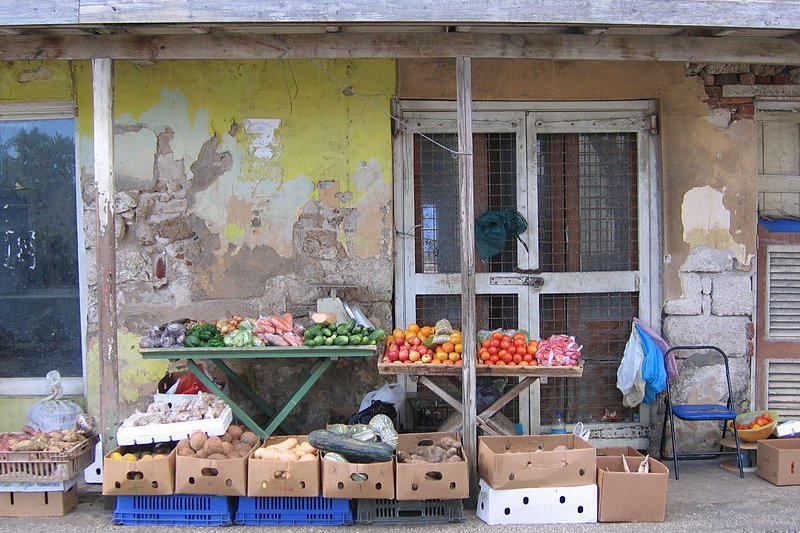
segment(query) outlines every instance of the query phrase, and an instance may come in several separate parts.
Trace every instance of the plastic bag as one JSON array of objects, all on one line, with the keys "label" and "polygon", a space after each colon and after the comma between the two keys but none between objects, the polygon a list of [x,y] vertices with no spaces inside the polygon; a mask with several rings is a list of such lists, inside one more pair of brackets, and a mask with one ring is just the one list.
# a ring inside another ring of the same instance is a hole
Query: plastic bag
[{"label": "plastic bag", "polygon": [[374,400],[369,406],[361,410],[357,413],[351,416],[348,421],[348,425],[361,424],[368,424],[373,417],[379,414],[384,414],[394,421],[396,418],[397,412],[393,405],[379,400]]},{"label": "plastic bag", "polygon": [[644,353],[640,339],[639,333],[634,325],[632,325],[632,330],[624,351],[623,357],[617,371],[617,388],[623,393],[623,405],[627,407],[634,407],[643,401],[645,390],[645,383],[642,377],[642,366],[644,359]]},{"label": "plastic bag", "polygon": [[[359,407],[359,411],[363,410],[369,407],[373,401],[381,401],[393,405],[401,420],[404,414],[404,409],[406,397],[404,387],[397,383],[386,383],[378,389],[369,392],[363,397]],[[390,417],[396,420],[395,415]]]},{"label": "plastic bag", "polygon": [[642,366],[642,377],[646,383],[643,403],[650,404],[655,402],[657,395],[666,388],[667,375],[663,353],[652,338],[646,333],[641,328],[638,324],[634,324],[641,340],[642,348],[645,354]]},{"label": "plastic bag", "polygon": [[63,395],[63,390],[60,373],[54,370],[47,373],[46,380],[48,396],[32,405],[27,412],[28,425],[41,432],[58,431],[75,427],[77,418],[82,412],[82,408],[72,401],[61,399]]},{"label": "plastic bag", "polygon": [[477,386],[476,391],[476,412],[479,414],[491,406],[496,401],[500,398],[501,392],[491,385],[486,384]]}]

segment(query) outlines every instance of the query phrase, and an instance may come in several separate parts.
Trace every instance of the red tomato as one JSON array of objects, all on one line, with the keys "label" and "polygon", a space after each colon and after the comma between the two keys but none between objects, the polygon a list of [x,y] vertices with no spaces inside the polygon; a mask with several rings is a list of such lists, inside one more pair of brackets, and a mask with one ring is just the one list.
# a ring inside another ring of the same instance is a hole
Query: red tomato
[{"label": "red tomato", "polygon": [[503,357],[502,359],[507,363],[509,363],[513,361],[513,355],[506,353]]},{"label": "red tomato", "polygon": [[498,354],[499,350],[500,349],[496,346],[490,346],[487,350],[491,355],[495,355]]},{"label": "red tomato", "polygon": [[500,347],[504,349],[508,349],[512,344],[510,341],[504,340],[500,342]]},{"label": "red tomato", "polygon": [[517,347],[516,347],[512,345],[507,348],[507,352],[513,355],[517,353]]},{"label": "red tomato", "polygon": [[499,360],[499,356],[497,355],[491,355],[489,359],[489,363],[492,364],[496,364]]},{"label": "red tomato", "polygon": [[526,353],[527,354],[523,355],[523,361],[528,362],[529,362],[533,361],[534,357],[533,355]]},{"label": "red tomato", "polygon": [[502,333],[498,332],[493,332],[491,338],[494,340],[499,340],[503,338],[504,336]]},{"label": "red tomato", "polygon": [[525,338],[517,338],[513,339],[513,345],[516,346],[526,346],[527,344],[524,339]]},{"label": "red tomato", "polygon": [[538,349],[538,345],[533,343],[529,343],[526,349],[528,354],[532,355],[532,356],[536,354]]},{"label": "red tomato", "polygon": [[523,360],[523,356],[518,354],[517,354],[513,356],[513,362],[516,363],[521,363]]}]

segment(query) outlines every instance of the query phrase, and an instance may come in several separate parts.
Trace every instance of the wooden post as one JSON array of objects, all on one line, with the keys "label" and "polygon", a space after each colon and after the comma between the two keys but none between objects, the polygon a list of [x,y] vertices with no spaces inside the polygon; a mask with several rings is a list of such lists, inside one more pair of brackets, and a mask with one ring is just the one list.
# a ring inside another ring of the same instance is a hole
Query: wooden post
[{"label": "wooden post", "polygon": [[116,425],[119,421],[119,381],[118,368],[116,280],[116,251],[114,209],[113,142],[113,69],[112,60],[108,58],[92,59],[93,95],[94,177],[96,189],[96,251],[99,331],[98,335],[100,362],[100,430],[103,436],[103,450],[109,450],[115,446]]},{"label": "wooden post", "polygon": [[470,465],[470,476],[472,500],[476,499],[478,478],[477,467],[476,359],[475,261],[473,162],[471,67],[471,58],[461,56],[456,58],[456,67],[459,155],[458,159],[461,232],[461,305],[463,340],[463,379],[462,383],[463,423],[463,441],[466,455]]}]

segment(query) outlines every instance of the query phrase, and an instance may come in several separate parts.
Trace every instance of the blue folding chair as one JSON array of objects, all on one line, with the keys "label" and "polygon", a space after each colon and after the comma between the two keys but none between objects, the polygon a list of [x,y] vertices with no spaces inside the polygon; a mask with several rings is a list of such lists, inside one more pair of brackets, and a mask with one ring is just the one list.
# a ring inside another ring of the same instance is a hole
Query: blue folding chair
[{"label": "blue folding chair", "polygon": [[[738,432],[735,424],[732,424],[736,447],[736,451],[724,451],[721,444],[719,452],[686,452],[680,454],[677,447],[674,421],[675,417],[685,421],[721,421],[723,425],[722,430],[722,439],[726,436],[727,420],[735,420],[736,416],[729,368],[728,357],[721,349],[715,346],[674,346],[667,350],[664,356],[666,361],[668,355],[675,350],[709,350],[718,352],[723,358],[728,391],[727,404],[673,404],[668,379],[666,386],[666,394],[665,398],[666,408],[663,424],[660,450],[662,459],[667,460],[673,459],[675,479],[679,479],[678,459],[693,459],[708,458],[714,456],[732,454],[736,454],[740,477],[744,478],[744,474]],[[672,444],[672,457],[666,457],[664,453],[665,435],[667,418],[669,418]]]}]

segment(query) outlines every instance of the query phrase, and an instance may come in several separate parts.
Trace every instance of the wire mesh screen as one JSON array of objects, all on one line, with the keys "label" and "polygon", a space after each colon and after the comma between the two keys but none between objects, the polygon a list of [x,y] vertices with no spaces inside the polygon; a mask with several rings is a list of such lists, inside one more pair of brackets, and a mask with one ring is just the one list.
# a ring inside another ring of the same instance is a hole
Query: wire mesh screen
[{"label": "wire mesh screen", "polygon": [[622,394],[616,387],[616,374],[631,328],[632,318],[638,315],[638,293],[599,293],[598,294],[542,295],[540,299],[540,319],[541,337],[570,332],[583,347],[584,374],[581,379],[551,378],[541,386],[541,419],[543,424],[549,424],[557,410],[564,410],[566,422],[629,421],[636,410],[622,407]]},{"label": "wire mesh screen", "polygon": [[[485,329],[493,330],[498,328],[509,329],[516,329],[518,325],[518,295],[476,295],[476,324],[478,330]],[[461,329],[462,324],[461,315],[461,295],[416,295],[416,320],[419,325],[434,325],[439,319],[448,319],[455,329]]]},{"label": "wire mesh screen", "polygon": [[540,268],[544,271],[557,272],[634,270],[638,268],[637,201],[637,139],[635,133],[572,133],[568,134],[546,134],[537,136],[538,171]]},{"label": "wire mesh screen", "polygon": [[[457,134],[431,134],[425,136],[415,135],[414,142],[415,155],[414,162],[415,225],[418,229],[416,245],[416,273],[457,273],[460,268],[460,218],[458,162],[450,150],[458,150]],[[499,210],[517,207],[516,192],[517,167],[516,160],[516,136],[512,133],[480,133],[473,136],[474,209],[476,217],[488,210]],[[485,264],[477,264],[477,272],[512,272],[517,262],[515,241],[510,237],[504,250]]]}]

